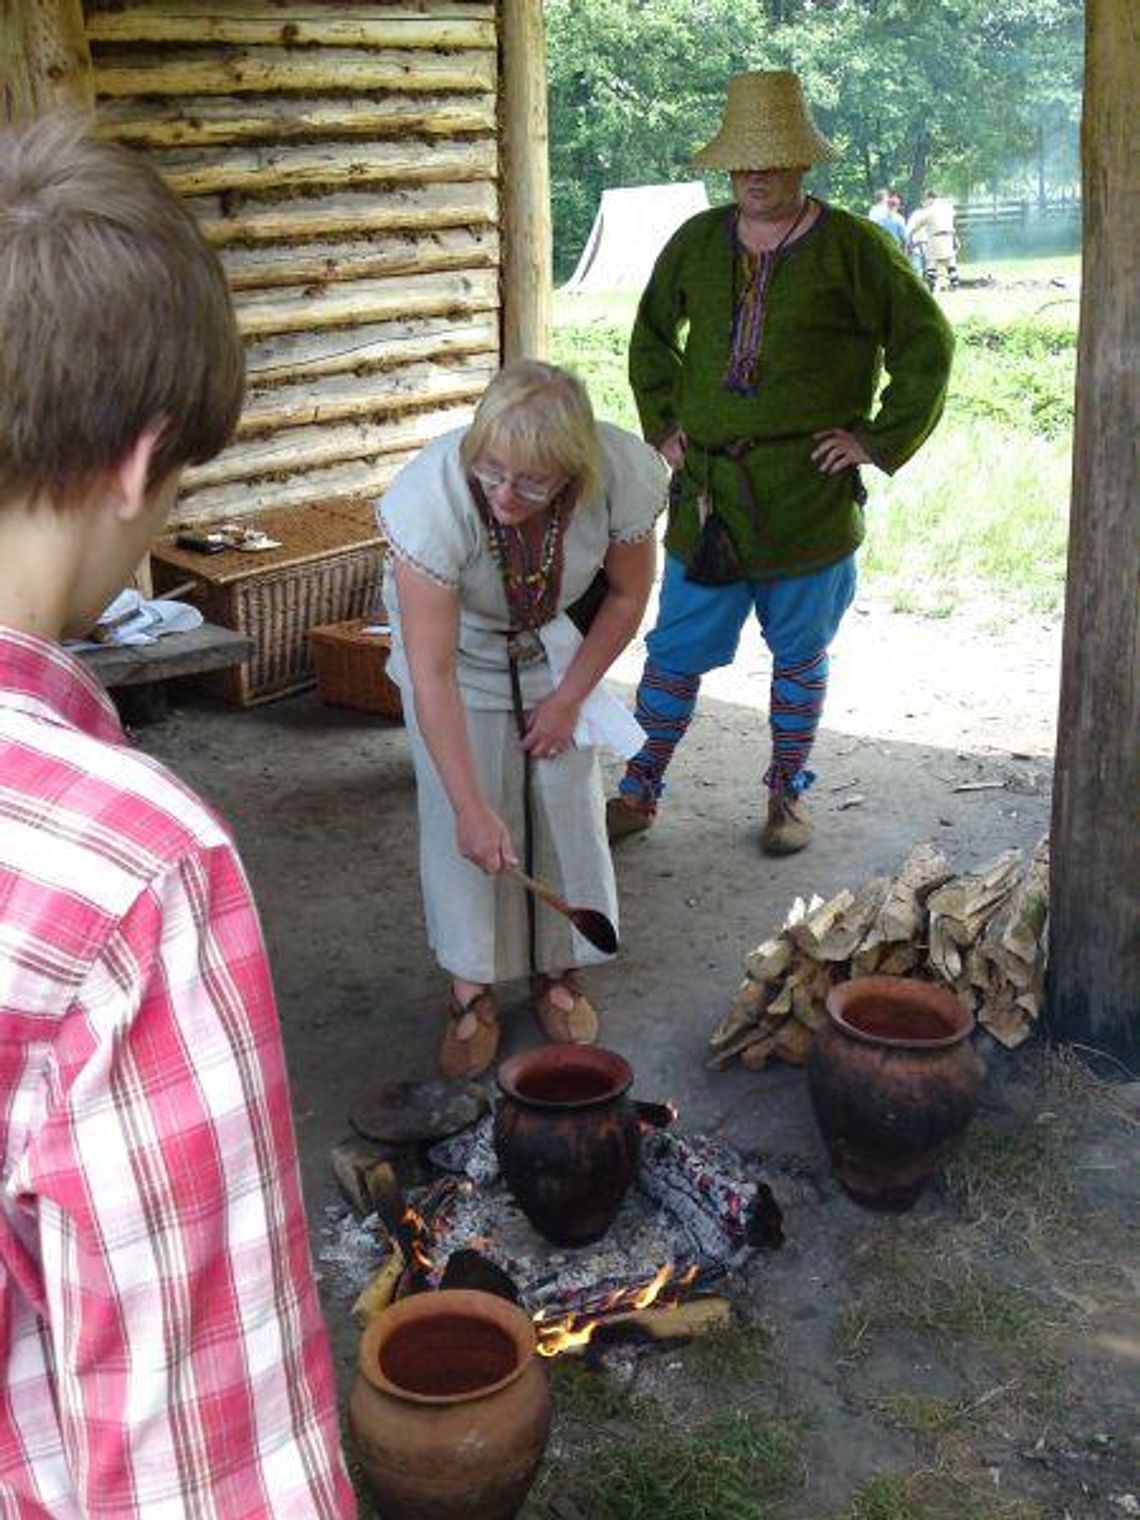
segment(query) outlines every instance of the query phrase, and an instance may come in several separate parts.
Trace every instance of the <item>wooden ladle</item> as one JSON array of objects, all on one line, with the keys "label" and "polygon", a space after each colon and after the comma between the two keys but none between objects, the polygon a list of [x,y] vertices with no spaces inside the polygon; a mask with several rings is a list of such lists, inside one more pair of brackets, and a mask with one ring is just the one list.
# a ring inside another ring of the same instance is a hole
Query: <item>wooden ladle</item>
[{"label": "wooden ladle", "polygon": [[512,866],[507,868],[512,876],[542,901],[568,918],[581,935],[603,953],[612,954],[618,950],[618,938],[614,927],[610,920],[598,910],[570,905],[547,884],[529,875],[520,866]]}]

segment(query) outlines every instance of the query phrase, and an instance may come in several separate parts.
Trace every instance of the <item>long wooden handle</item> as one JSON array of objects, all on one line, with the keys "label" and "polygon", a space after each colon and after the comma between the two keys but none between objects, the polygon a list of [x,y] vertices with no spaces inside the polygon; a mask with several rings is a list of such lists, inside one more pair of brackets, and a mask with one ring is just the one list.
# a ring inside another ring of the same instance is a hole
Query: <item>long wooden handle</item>
[{"label": "long wooden handle", "polygon": [[538,897],[554,909],[572,918],[574,909],[547,884],[529,875],[520,866],[508,867],[511,874]]}]

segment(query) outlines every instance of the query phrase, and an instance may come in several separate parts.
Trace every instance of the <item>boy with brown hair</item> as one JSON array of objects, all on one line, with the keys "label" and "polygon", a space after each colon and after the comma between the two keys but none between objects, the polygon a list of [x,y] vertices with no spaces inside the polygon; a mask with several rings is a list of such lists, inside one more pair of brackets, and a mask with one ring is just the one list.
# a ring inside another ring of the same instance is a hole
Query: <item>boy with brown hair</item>
[{"label": "boy with brown hair", "polygon": [[130,749],[108,696],[58,641],[88,630],[163,526],[185,465],[217,454],[234,428],[244,389],[242,348],[222,270],[186,211],[141,157],[89,136],[81,122],[55,117],[0,135],[0,1469],[0,1513],[26,1515],[350,1516],[356,1511],[340,1451],[332,1370],[309,1257],[284,1061],[265,949],[247,883],[228,831],[211,811],[158,763]]}]

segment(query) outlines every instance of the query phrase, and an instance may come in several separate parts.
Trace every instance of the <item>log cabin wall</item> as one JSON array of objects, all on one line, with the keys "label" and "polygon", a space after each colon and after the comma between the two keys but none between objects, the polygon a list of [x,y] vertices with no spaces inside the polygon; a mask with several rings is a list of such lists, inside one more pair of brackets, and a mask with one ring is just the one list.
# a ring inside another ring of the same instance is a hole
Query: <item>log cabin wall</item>
[{"label": "log cabin wall", "polygon": [[84,7],[100,132],[146,152],[191,206],[228,272],[247,349],[249,392],[236,439],[217,459],[187,472],[176,520],[205,522],[318,501],[360,501],[374,497],[422,444],[469,419],[473,403],[501,361],[497,8],[493,0],[422,0],[399,4],[276,3],[271,0],[95,0]]}]

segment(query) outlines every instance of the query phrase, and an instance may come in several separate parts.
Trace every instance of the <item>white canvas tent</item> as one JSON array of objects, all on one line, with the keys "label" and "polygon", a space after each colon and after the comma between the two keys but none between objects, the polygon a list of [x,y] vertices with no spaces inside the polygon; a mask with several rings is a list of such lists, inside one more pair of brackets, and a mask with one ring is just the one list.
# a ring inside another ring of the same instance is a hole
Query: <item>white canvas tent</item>
[{"label": "white canvas tent", "polygon": [[604,190],[591,232],[576,267],[563,289],[578,292],[594,292],[644,288],[659,252],[677,227],[709,204],[703,181]]}]

